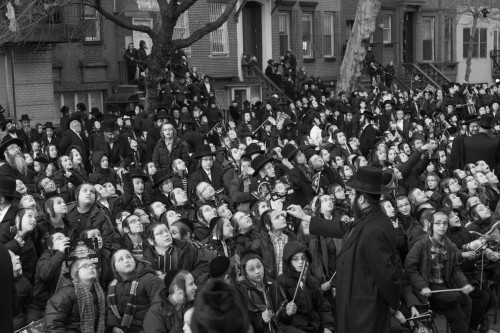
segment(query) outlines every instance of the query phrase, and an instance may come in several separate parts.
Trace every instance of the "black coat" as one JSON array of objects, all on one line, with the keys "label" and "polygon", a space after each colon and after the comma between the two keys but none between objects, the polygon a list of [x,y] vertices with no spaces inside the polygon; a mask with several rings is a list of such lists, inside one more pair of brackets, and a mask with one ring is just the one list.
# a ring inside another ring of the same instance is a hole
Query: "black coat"
[{"label": "black coat", "polygon": [[359,333],[390,332],[390,308],[398,308],[401,295],[400,279],[396,266],[396,256],[395,233],[390,220],[380,209],[375,208],[366,213],[354,223],[352,231],[348,230],[349,226],[337,218],[333,220],[327,220],[315,217],[311,219],[310,230],[311,234],[339,238],[343,237],[342,247],[337,256],[336,284],[337,288],[336,303],[336,332],[354,332]]},{"label": "black coat", "polygon": [[479,134],[465,138],[464,142],[465,164],[471,163],[475,163],[480,160],[484,160],[489,166],[491,171],[495,170],[497,175],[499,174],[500,170],[500,145],[498,139],[490,137],[487,133],[479,133]]},{"label": "black coat", "polygon": [[89,147],[88,145],[89,141],[86,136],[82,132],[79,137],[73,130],[67,130],[64,134],[58,147],[59,155],[64,155],[71,146],[76,146],[80,147],[82,160],[84,164],[90,166],[89,159],[88,161],[89,155]]},{"label": "black coat", "polygon": [[133,152],[127,139],[119,135],[111,150],[109,144],[105,140],[104,136],[100,136],[95,138],[94,145],[94,151],[101,151],[106,153],[108,157],[111,166],[113,166],[112,161],[116,161],[121,156],[126,166],[128,161],[129,162],[133,160]]},{"label": "black coat", "polygon": [[376,139],[376,131],[374,127],[370,124],[367,127],[362,130],[360,137],[360,146],[359,148],[361,152],[365,157],[367,156],[370,149],[374,148],[374,146]]},{"label": "black coat", "polygon": [[194,191],[196,187],[196,185],[200,182],[206,182],[212,185],[213,187],[216,191],[224,186],[220,169],[216,167],[212,167],[211,172],[211,176],[212,180],[210,180],[206,172],[200,167],[196,172],[192,174],[191,179],[191,187]]},{"label": "black coat", "polygon": [[5,273],[0,274],[0,284],[2,287],[2,300],[0,303],[0,321],[2,324],[2,331],[7,332],[13,332],[13,309],[15,297],[15,293],[13,277],[13,270],[11,257],[6,248],[3,244],[0,244],[0,271]]}]

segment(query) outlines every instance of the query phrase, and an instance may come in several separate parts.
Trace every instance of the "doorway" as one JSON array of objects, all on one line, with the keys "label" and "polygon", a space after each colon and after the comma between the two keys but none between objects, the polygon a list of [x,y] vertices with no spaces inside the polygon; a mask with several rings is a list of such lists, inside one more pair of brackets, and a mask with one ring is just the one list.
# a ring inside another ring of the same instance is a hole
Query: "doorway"
[{"label": "doorway", "polygon": [[414,53],[414,12],[405,12],[404,16],[403,31],[402,37],[403,39],[402,43],[403,61],[405,63],[413,63],[414,59],[413,55]]},{"label": "doorway", "polygon": [[242,11],[243,39],[243,51],[247,56],[249,60],[253,54],[257,58],[257,66],[262,69],[263,60],[262,45],[262,7],[259,3],[252,1],[248,1]]}]

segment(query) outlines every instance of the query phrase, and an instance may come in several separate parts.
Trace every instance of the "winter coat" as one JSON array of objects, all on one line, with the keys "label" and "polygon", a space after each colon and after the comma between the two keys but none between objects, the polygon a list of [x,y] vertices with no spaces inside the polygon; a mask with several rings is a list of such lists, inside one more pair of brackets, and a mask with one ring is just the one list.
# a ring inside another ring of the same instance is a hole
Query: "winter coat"
[{"label": "winter coat", "polygon": [[237,253],[241,256],[241,254],[245,251],[250,249],[257,233],[255,230],[256,229],[252,229],[243,234],[239,234],[234,237],[235,245],[235,249]]},{"label": "winter coat", "polygon": [[343,237],[342,247],[337,256],[336,267],[336,284],[337,288],[336,301],[336,332],[352,332],[361,333],[388,332],[390,328],[390,307],[397,308],[399,304],[401,294],[399,274],[396,265],[396,250],[394,229],[390,220],[378,207],[373,207],[363,211],[361,216],[353,224],[346,224],[337,217],[332,220],[327,220],[315,217],[311,219],[310,234],[338,238]]},{"label": "winter coat", "polygon": [[46,215],[43,219],[38,220],[33,235],[33,239],[37,252],[39,256],[47,250],[47,241],[52,234],[59,232],[63,234],[68,237],[73,236],[74,230],[69,229],[69,223],[64,215],[63,218],[63,227],[55,229]]},{"label": "winter coat", "polygon": [[172,172],[172,162],[176,159],[188,160],[188,153],[186,148],[178,137],[174,137],[171,147],[171,151],[169,151],[163,139],[159,140],[154,148],[152,160],[157,168],[157,172]]},{"label": "winter coat", "polygon": [[[55,293],[58,281],[60,276],[63,263],[66,257],[65,254],[59,251],[46,250],[39,259],[36,267],[35,280],[33,292],[33,302],[31,307],[38,311],[44,312],[48,299]],[[30,318],[30,320],[36,320],[40,318]]]},{"label": "winter coat", "polygon": [[47,331],[57,333],[79,333],[81,328],[80,321],[80,314],[77,297],[72,280],[62,278],[62,284],[59,290],[48,300],[45,312],[45,323]]},{"label": "winter coat", "polygon": [[146,314],[143,325],[144,333],[153,333],[182,332],[184,322],[183,319],[183,314],[178,312],[168,299],[168,290],[162,288],[155,296],[152,304]]},{"label": "winter coat", "polygon": [[[164,287],[164,282],[156,275],[151,267],[147,264],[142,262],[136,261],[136,267],[132,277],[124,281],[118,274],[114,274],[117,282],[115,295],[118,311],[122,317],[125,312],[129,298],[131,285],[132,281],[137,280],[138,284],[136,292],[136,310],[130,326],[126,333],[138,333],[142,331],[145,317],[157,292]],[[108,302],[107,321],[106,326],[111,327],[121,327],[121,320],[116,317],[109,306],[109,300]]]},{"label": "winter coat", "polygon": [[[310,269],[306,274],[305,282],[302,287],[298,290],[294,301],[297,306],[297,312],[291,317],[291,326],[307,332],[323,332],[324,327],[333,330],[334,323],[331,310],[331,306],[323,296],[320,289],[320,282],[310,274]],[[291,264],[291,259],[296,253],[303,252],[307,257],[310,264],[312,261],[312,257],[306,246],[296,241],[291,241],[286,244],[283,251],[283,274],[278,276],[277,281],[284,291],[288,301],[293,300],[301,272],[297,271]]]},{"label": "winter coat", "polygon": [[[286,302],[286,296],[283,290],[276,281],[264,278],[263,284],[264,283],[266,291],[266,296],[251,282],[245,278],[237,284],[240,294],[245,300],[244,304],[246,304],[251,325],[255,333],[270,333],[269,325],[264,323],[262,319],[262,313],[270,307],[272,312],[278,315],[273,321],[273,327],[276,327],[276,325],[289,324],[291,320],[291,317],[287,316],[285,308]],[[267,297],[268,302],[266,305],[266,299],[263,297]]]},{"label": "winter coat", "polygon": [[111,254],[114,248],[113,244],[115,240],[115,233],[113,225],[107,215],[97,205],[93,205],[87,218],[80,214],[77,209],[77,203],[68,205],[68,210],[66,214],[69,224],[70,229],[74,229],[76,233],[73,237],[79,237],[80,233],[86,228],[98,228],[102,237],[104,254]]},{"label": "winter coat", "polygon": [[332,238],[328,238],[321,236],[314,236],[308,235],[302,237],[301,241],[307,248],[312,255],[312,260],[310,264],[310,271],[312,276],[313,276],[321,283],[327,282],[331,278],[335,271],[336,265],[336,247]]},{"label": "winter coat", "polygon": [[8,222],[0,223],[0,242],[5,245],[6,248],[14,253],[14,254],[19,255],[21,262],[22,266],[23,276],[32,282],[34,278],[37,260],[37,254],[34,242],[33,241],[32,233],[28,234],[24,237],[25,244],[21,247],[17,240],[14,239],[17,233],[17,229],[15,226],[11,227]]},{"label": "winter coat", "polygon": [[[173,261],[177,263],[177,267],[172,267],[172,269],[189,271],[193,276],[195,280],[204,273],[208,272],[209,258],[206,258],[198,248],[187,242],[173,239],[173,245],[176,249],[171,253],[177,256]],[[144,260],[149,262],[154,270],[159,270],[158,261],[159,258],[154,247],[147,247],[144,251]]]},{"label": "winter coat", "polygon": [[119,182],[119,178],[117,175],[115,170],[109,167],[106,169],[101,169],[101,161],[104,156],[108,157],[108,164],[109,162],[109,156],[105,152],[101,151],[95,151],[92,156],[92,166],[94,171],[89,177],[89,182],[93,184],[103,184],[107,182],[111,182],[115,187]]},{"label": "winter coat", "polygon": [[[255,238],[251,246],[251,249],[258,253],[263,259],[263,263],[268,277],[272,279],[276,278],[278,274],[277,268],[276,257],[273,243],[272,242],[268,230],[262,230],[257,234],[256,233]],[[296,236],[293,234],[288,232],[284,232],[288,237],[288,242],[296,239]]]},{"label": "winter coat", "polygon": [[[419,293],[424,288],[429,287],[429,279],[431,272],[431,240],[429,236],[423,237],[416,243],[409,252],[405,261],[405,268],[406,274],[414,290],[414,294],[418,297],[422,304],[427,304],[428,300]],[[460,253],[455,244],[445,237],[443,239],[445,246],[448,259],[444,262],[444,270],[443,275],[446,288],[463,288],[468,282],[462,271],[458,260]]]},{"label": "winter coat", "polygon": [[293,167],[295,168],[289,170],[291,185],[294,191],[291,195],[289,199],[292,204],[297,204],[303,207],[309,204],[314,196],[312,185],[312,179],[310,179],[297,167]]},{"label": "winter coat", "polygon": [[[74,192],[77,187],[85,181],[84,177],[80,173],[71,171],[71,175],[68,179],[65,175],[65,172],[61,170],[55,172],[53,180],[60,195],[66,202],[70,202],[74,201]],[[72,187],[67,186],[70,182],[74,186]]]},{"label": "winter coat", "polygon": [[14,325],[14,329],[17,330],[27,325],[28,324],[26,316],[28,306],[31,302],[33,298],[33,286],[26,278],[22,277],[23,276],[14,278],[14,285],[16,293],[15,303],[13,309],[14,319],[13,317]]}]

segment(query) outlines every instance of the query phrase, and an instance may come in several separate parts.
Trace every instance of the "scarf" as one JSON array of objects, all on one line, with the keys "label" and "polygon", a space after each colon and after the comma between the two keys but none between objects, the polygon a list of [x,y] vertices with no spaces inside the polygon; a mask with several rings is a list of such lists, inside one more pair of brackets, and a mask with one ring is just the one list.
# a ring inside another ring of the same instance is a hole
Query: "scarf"
[{"label": "scarf", "polygon": [[125,312],[122,318],[118,310],[116,298],[116,286],[118,282],[115,278],[111,283],[109,287],[108,294],[108,301],[111,309],[113,313],[118,319],[122,319],[121,323],[121,327],[129,328],[132,322],[135,313],[137,308],[137,297],[136,293],[139,282],[136,280],[132,281],[131,285],[128,299]]},{"label": "scarf", "polygon": [[75,291],[77,298],[79,310],[81,331],[83,333],[104,333],[105,329],[105,298],[103,290],[97,282],[93,282],[94,289],[96,293],[98,302],[98,326],[96,331],[95,326],[95,314],[94,303],[92,293],[84,284],[77,280],[73,280]]}]

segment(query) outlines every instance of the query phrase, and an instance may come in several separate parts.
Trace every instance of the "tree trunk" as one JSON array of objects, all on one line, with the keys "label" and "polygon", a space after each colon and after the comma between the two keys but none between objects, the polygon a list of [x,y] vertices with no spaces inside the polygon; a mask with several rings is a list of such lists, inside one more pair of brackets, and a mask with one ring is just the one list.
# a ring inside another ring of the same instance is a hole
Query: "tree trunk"
[{"label": "tree trunk", "polygon": [[467,51],[466,66],[464,81],[468,82],[471,71],[471,63],[475,38],[476,33],[479,14],[480,13],[476,12],[474,13],[473,14],[473,22],[470,34],[468,49]]},{"label": "tree trunk", "polygon": [[375,30],[376,19],[381,8],[381,0],[359,0],[354,25],[348,41],[344,58],[340,69],[340,73],[336,88],[337,94],[342,91],[349,92],[355,89],[361,72],[366,51],[363,40],[369,39]]}]

